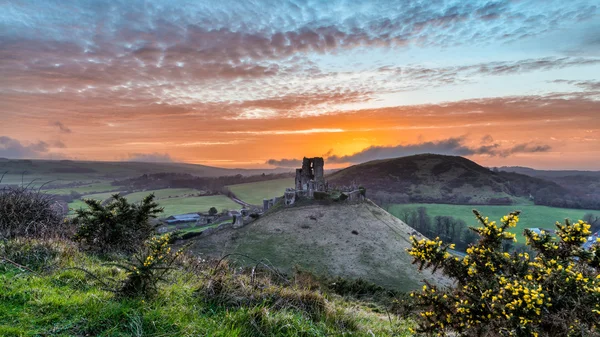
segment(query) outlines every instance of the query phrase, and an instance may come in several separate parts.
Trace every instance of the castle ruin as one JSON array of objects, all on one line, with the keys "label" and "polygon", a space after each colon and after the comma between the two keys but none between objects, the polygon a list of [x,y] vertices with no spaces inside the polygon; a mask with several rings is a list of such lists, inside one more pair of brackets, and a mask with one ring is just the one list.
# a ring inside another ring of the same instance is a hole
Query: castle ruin
[{"label": "castle ruin", "polygon": [[[272,198],[263,200],[263,211],[266,211],[282,200],[285,206],[293,205],[299,198],[316,199],[315,194],[320,193],[319,197],[327,196],[329,189],[329,184],[324,178],[324,159],[321,157],[308,158],[304,157],[302,163],[302,168],[296,169],[295,180],[295,187],[286,188],[284,195]],[[339,191],[342,198],[341,200],[356,201],[364,200],[364,190],[360,192],[356,186],[349,188],[344,188]]]}]

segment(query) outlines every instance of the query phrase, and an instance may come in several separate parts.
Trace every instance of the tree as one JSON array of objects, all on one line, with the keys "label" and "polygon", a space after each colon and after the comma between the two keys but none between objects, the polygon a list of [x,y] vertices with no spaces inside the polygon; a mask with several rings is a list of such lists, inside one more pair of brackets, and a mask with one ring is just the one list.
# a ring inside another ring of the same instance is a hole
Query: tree
[{"label": "tree", "polygon": [[216,215],[218,212],[217,208],[213,207],[212,206],[209,210],[208,214],[212,216],[212,215]]},{"label": "tree", "polygon": [[581,247],[591,233],[589,224],[581,220],[574,223],[566,220],[564,224],[557,223],[556,239],[543,230],[540,235],[525,229],[527,245],[535,251],[535,257],[526,252],[508,254],[502,251],[503,242],[515,240],[515,234],[508,232],[519,222],[519,212],[514,212],[502,218],[500,226],[474,211],[481,227],[471,229],[481,237],[478,243],[469,247],[462,258],[453,256],[446,250],[455,248],[452,244],[445,244],[438,238],[432,240],[412,238],[412,246],[408,251],[420,268],[430,268],[434,271],[440,270],[450,278],[456,281],[454,287],[441,289],[431,284],[424,284],[422,291],[411,293],[420,311],[418,332],[433,335],[457,334],[463,336],[600,336],[600,242],[586,250]]},{"label": "tree", "polygon": [[147,195],[139,204],[129,203],[126,199],[118,194],[114,194],[111,201],[104,207],[100,201],[92,199],[84,199],[88,208],[82,208],[76,211],[76,216],[73,221],[78,226],[74,239],[79,242],[86,248],[102,253],[113,252],[132,252],[142,246],[145,240],[149,239],[154,232],[155,226],[149,223],[150,218],[156,218],[162,211],[154,201],[154,194]]}]

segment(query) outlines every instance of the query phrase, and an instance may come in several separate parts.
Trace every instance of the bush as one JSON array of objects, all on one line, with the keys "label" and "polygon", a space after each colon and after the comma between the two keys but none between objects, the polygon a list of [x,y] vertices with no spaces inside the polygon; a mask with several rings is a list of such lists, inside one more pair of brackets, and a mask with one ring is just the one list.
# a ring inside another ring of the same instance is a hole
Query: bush
[{"label": "bush", "polygon": [[64,212],[51,196],[27,187],[5,187],[0,190],[0,239],[8,239],[18,237],[52,237],[65,235],[69,224],[64,221]]},{"label": "bush", "polygon": [[467,249],[467,255],[463,258],[453,257],[446,250],[451,247],[438,239],[417,241],[413,236],[409,253],[422,268],[440,269],[448,276],[457,282],[455,287],[450,289],[440,289],[429,284],[424,285],[422,291],[413,293],[420,311],[419,332],[442,335],[448,332],[456,332],[465,336],[598,336],[600,317],[600,245],[595,243],[590,250],[583,249],[582,245],[590,234],[590,225],[582,221],[572,223],[567,220],[564,225],[557,223],[557,239],[545,232],[540,235],[526,230],[527,245],[537,254],[534,258],[527,253],[512,253],[502,252],[502,243],[507,240],[514,240],[515,235],[506,231],[518,223],[519,212],[514,212],[502,218],[501,225],[482,217],[478,212],[473,211],[482,227],[472,229],[481,236],[480,241]]},{"label": "bush", "polygon": [[114,194],[111,201],[104,207],[99,200],[88,199],[84,200],[88,207],[77,210],[73,221],[78,227],[74,239],[79,242],[86,248],[103,253],[114,252],[123,252],[130,253],[135,251],[141,247],[145,240],[149,239],[154,232],[156,226],[150,224],[150,218],[156,218],[156,215],[162,211],[154,201],[154,195],[150,194],[138,204],[131,204],[123,197],[118,194]]},{"label": "bush", "polygon": [[163,277],[171,270],[174,263],[178,257],[182,254],[182,249],[172,254],[170,245],[171,241],[171,234],[165,234],[159,237],[154,237],[146,242],[141,252],[135,255],[132,262],[127,262],[124,264],[113,264],[126,270],[126,278],[117,293],[124,297],[150,297],[157,293],[157,282],[166,280]]}]

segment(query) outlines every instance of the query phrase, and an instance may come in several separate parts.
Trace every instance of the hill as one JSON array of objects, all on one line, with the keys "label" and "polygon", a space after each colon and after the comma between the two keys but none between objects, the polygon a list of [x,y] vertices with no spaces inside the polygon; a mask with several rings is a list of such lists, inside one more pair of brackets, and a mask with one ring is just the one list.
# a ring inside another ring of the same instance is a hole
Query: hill
[{"label": "hill", "polygon": [[[285,208],[269,212],[254,222],[239,229],[230,229],[218,231],[205,237],[201,236],[195,238],[190,249],[199,254],[209,256],[222,256],[233,253],[243,254],[258,260],[262,260],[285,272],[290,272],[295,265],[321,275],[364,279],[385,287],[406,290],[418,288],[423,277],[438,283],[443,281],[438,278],[434,280],[430,274],[420,274],[412,263],[412,259],[404,250],[410,246],[408,238],[416,231],[370,201],[358,204],[335,204],[325,205],[315,204]],[[255,261],[239,259],[244,262],[255,266]]]},{"label": "hill", "polygon": [[0,161],[0,176],[5,174],[0,184],[19,184],[23,181],[28,183],[37,178],[40,184],[52,181],[54,185],[70,183],[80,183],[95,181],[102,181],[135,177],[145,174],[165,173],[188,174],[201,177],[212,177],[242,175],[258,175],[263,174],[289,172],[289,169],[230,169],[201,165],[181,163],[171,163],[113,162],[57,160],[35,160],[9,159]]},{"label": "hill", "polygon": [[[567,190],[569,195],[569,199],[573,200],[575,195],[579,199],[578,203],[582,204],[582,208],[600,209],[600,171],[555,170],[538,170],[522,167],[501,167],[498,171],[505,172],[510,172],[524,174],[553,182]],[[561,206],[565,201],[565,197],[552,200],[552,205],[557,206]],[[567,204],[570,201],[566,200]]]},{"label": "hill", "polygon": [[530,203],[559,207],[597,209],[600,205],[576,193],[569,188],[552,181],[512,172],[493,171],[463,157],[428,154],[423,154],[398,158],[374,161],[352,166],[328,176],[329,184],[344,185],[354,182],[366,187],[369,198],[380,204],[403,203],[432,203],[486,205],[504,205]]}]

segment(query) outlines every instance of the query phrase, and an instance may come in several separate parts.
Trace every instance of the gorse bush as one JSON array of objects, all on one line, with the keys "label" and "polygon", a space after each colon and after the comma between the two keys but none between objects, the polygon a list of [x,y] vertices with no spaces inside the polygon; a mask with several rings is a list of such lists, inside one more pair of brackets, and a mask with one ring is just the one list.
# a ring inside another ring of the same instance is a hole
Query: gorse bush
[{"label": "gorse bush", "polygon": [[126,262],[122,264],[113,264],[126,270],[126,278],[123,282],[121,287],[117,290],[118,294],[125,297],[149,297],[157,293],[157,283],[160,281],[165,281],[166,274],[173,268],[173,264],[182,253],[182,249],[173,252],[170,244],[172,239],[170,234],[165,234],[158,237],[154,237],[146,242],[143,249],[139,253],[134,255],[132,262]]},{"label": "gorse bush", "polygon": [[457,282],[455,288],[441,289],[428,284],[424,285],[422,291],[413,293],[417,305],[420,311],[418,332],[435,335],[443,335],[447,332],[456,332],[464,336],[598,336],[600,325],[600,244],[596,243],[588,250],[582,248],[582,244],[588,240],[590,225],[582,221],[572,223],[566,220],[564,224],[557,223],[556,238],[545,232],[538,234],[526,230],[527,245],[533,249],[535,257],[525,252],[509,254],[501,250],[504,241],[514,239],[514,234],[508,232],[519,220],[519,211],[503,217],[500,226],[474,211],[481,226],[473,229],[481,236],[480,241],[467,249],[465,258],[453,257],[446,249],[453,248],[439,240],[413,239],[409,253],[422,268],[440,269],[448,276]]},{"label": "gorse bush", "polygon": [[18,237],[51,237],[69,235],[68,223],[64,221],[64,211],[51,196],[31,188],[22,186],[20,187],[5,187],[0,189],[0,239],[8,239]]},{"label": "gorse bush", "polygon": [[76,211],[76,215],[73,221],[78,228],[73,240],[81,243],[85,248],[103,253],[116,252],[132,253],[141,247],[145,240],[149,239],[155,230],[155,226],[150,223],[150,219],[155,217],[163,211],[154,200],[154,194],[147,195],[139,204],[130,203],[122,196],[114,194],[111,201],[105,206],[99,200],[87,199],[83,200],[87,206]]}]

